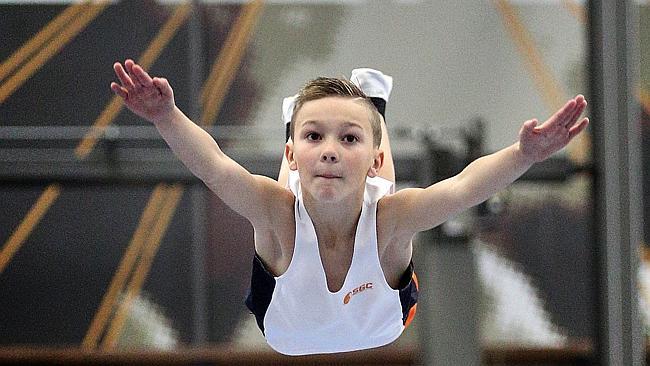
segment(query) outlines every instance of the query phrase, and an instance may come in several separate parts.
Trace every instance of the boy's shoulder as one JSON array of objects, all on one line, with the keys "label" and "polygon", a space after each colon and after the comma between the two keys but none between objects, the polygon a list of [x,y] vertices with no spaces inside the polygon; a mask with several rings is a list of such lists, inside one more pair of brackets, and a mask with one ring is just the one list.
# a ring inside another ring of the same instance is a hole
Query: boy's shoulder
[{"label": "boy's shoulder", "polygon": [[[262,190],[261,195],[264,199],[259,203],[264,217],[270,221],[281,220],[285,219],[285,216],[293,218],[293,209],[295,200],[295,196],[290,190],[271,178],[264,176],[257,176],[258,181]],[[254,226],[256,223],[252,222]]]},{"label": "boy's shoulder", "polygon": [[378,234],[382,233],[387,236],[393,238],[408,238],[417,233],[411,229],[410,222],[417,219],[413,217],[414,206],[418,206],[414,202],[417,198],[418,191],[422,190],[418,188],[406,188],[383,196],[378,202],[377,209],[377,222]]}]

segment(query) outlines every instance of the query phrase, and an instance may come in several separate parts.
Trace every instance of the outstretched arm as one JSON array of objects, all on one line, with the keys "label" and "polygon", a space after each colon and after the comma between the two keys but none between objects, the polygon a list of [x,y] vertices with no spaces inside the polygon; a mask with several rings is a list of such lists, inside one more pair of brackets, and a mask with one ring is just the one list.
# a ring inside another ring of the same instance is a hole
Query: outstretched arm
[{"label": "outstretched arm", "polygon": [[223,153],[214,139],[205,131],[194,123],[175,105],[173,91],[167,80],[163,78],[152,77],[139,66],[131,60],[126,60],[124,64],[114,63],[114,69],[120,83],[111,83],[111,89],[124,100],[125,105],[134,113],[154,124],[166,142],[183,163],[227,204],[233,209],[253,222],[263,220],[266,216],[264,210],[264,190],[276,185],[270,178],[252,175],[242,167]]},{"label": "outstretched arm", "polygon": [[580,117],[587,104],[583,96],[579,95],[569,101],[549,119],[539,126],[536,119],[525,121],[519,133],[519,141],[508,147],[489,155],[481,157],[470,164],[459,174],[424,189],[407,189],[394,195],[394,201],[398,202],[397,213],[399,228],[413,233],[434,227],[461,211],[484,201],[513,182],[529,169],[533,164],[544,160],[565,146],[588,125],[588,119]]}]

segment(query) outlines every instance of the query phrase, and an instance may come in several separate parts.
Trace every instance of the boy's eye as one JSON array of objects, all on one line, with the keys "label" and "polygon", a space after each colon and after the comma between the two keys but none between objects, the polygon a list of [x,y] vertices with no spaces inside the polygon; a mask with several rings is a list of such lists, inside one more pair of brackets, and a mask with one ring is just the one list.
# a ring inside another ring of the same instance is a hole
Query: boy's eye
[{"label": "boy's eye", "polygon": [[320,135],[319,134],[314,132],[311,132],[306,134],[306,139],[311,141],[315,141],[320,139]]},{"label": "boy's eye", "polygon": [[347,135],[345,136],[344,136],[343,140],[348,143],[352,143],[358,141],[358,138],[356,136],[352,135]]}]

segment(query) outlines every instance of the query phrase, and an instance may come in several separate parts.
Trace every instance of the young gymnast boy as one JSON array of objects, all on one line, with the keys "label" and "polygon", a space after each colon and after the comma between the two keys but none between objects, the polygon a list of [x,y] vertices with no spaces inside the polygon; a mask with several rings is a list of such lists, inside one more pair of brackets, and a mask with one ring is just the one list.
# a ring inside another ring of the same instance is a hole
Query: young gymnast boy
[{"label": "young gymnast boy", "polygon": [[279,352],[292,355],[342,352],[378,347],[392,342],[402,333],[414,305],[415,284],[411,277],[412,237],[418,232],[435,227],[459,212],[485,200],[517,179],[534,163],[545,159],[563,147],[587,126],[589,119],[580,117],[586,106],[585,98],[578,94],[539,127],[535,119],[524,122],[517,143],[472,162],[459,174],[423,189],[411,188],[392,193],[392,180],[381,178],[387,154],[381,149],[382,117],[369,98],[353,83],[343,79],[319,78],[307,84],[296,96],[290,124],[291,140],[285,146],[286,167],[291,171],[287,182],[290,188],[270,178],[251,174],[223,153],[213,138],[184,115],[175,105],[172,88],[164,78],[151,77],[130,59],[123,64],[115,63],[113,67],[120,82],[110,86],[131,111],[154,124],[167,143],[184,164],[229,206],[250,221],[255,231],[255,255],[251,293],[247,303],[254,313],[269,345]]}]

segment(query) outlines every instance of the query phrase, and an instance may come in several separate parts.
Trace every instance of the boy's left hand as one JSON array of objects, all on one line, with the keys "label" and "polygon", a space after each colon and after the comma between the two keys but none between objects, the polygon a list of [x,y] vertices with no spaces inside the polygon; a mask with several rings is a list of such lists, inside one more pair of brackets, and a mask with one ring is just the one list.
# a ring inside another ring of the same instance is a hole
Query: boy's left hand
[{"label": "boy's left hand", "polygon": [[519,133],[519,148],[526,158],[532,163],[538,162],[544,160],[554,153],[567,145],[571,139],[581,132],[587,126],[589,122],[588,118],[583,118],[578,121],[587,104],[586,101],[582,95],[579,95],[568,101],[565,105],[546,121],[537,127],[538,120],[534,119],[525,122]]}]

